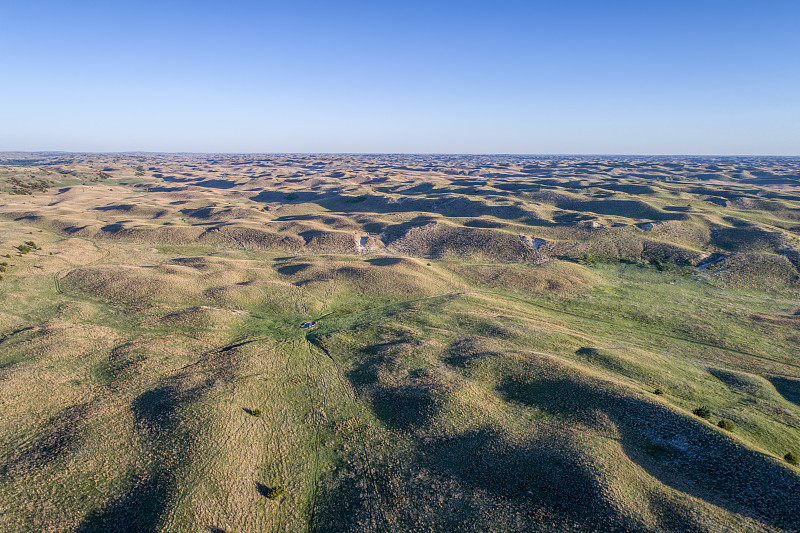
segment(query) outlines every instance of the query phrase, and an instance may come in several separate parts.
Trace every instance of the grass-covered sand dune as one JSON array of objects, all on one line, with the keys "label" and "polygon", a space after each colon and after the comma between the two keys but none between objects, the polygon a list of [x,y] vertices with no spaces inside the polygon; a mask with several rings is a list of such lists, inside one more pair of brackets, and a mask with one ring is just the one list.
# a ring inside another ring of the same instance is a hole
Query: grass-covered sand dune
[{"label": "grass-covered sand dune", "polygon": [[707,531],[800,532],[800,255],[800,160],[788,158],[592,158],[500,156],[55,154],[0,154],[0,511],[0,532],[262,532]]}]

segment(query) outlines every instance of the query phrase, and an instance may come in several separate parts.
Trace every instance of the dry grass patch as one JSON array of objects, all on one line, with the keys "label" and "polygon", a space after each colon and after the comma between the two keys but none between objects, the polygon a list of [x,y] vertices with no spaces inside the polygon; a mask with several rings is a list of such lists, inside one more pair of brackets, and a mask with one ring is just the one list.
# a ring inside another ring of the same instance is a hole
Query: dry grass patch
[{"label": "dry grass patch", "polygon": [[195,279],[190,276],[178,274],[174,272],[164,273],[155,268],[124,266],[89,266],[72,270],[61,279],[61,285],[67,290],[74,290],[86,293],[105,302],[132,304],[174,303],[190,301],[199,298],[200,292]]},{"label": "dry grass patch", "polygon": [[541,265],[517,265],[513,264],[479,265],[459,264],[446,267],[473,283],[486,287],[514,290],[528,292],[537,292],[546,291],[558,293],[583,292],[588,291],[602,283],[602,278],[583,266],[561,261],[549,261]]}]

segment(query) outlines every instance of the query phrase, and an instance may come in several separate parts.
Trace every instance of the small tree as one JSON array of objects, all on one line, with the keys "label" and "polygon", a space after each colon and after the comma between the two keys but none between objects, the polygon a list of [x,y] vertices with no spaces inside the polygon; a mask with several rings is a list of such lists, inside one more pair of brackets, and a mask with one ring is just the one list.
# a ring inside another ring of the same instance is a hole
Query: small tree
[{"label": "small tree", "polygon": [[798,465],[798,459],[796,455],[792,452],[791,451],[787,453],[786,453],[784,457],[784,460],[788,463],[793,465],[796,466]]},{"label": "small tree", "polygon": [[711,413],[710,409],[705,406],[701,406],[693,410],[693,414],[701,418],[707,419],[711,417]]},{"label": "small tree", "polygon": [[286,493],[285,489],[282,485],[278,485],[268,489],[266,493],[266,497],[272,500],[277,500]]},{"label": "small tree", "polygon": [[733,421],[726,419],[722,419],[720,420],[719,420],[717,426],[727,431],[733,431],[735,426],[733,422]]}]

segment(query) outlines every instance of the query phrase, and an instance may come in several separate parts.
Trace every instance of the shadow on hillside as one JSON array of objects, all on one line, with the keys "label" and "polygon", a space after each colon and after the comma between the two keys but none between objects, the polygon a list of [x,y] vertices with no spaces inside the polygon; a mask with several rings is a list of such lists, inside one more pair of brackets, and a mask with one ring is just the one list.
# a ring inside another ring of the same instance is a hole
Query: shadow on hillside
[{"label": "shadow on hillside", "polygon": [[188,446],[189,438],[185,431],[177,430],[182,417],[176,415],[180,406],[193,401],[203,394],[214,381],[210,380],[182,391],[178,382],[161,385],[138,396],[132,404],[139,432],[143,433],[142,440],[150,445],[150,450],[147,454],[168,459],[154,461],[150,467],[129,476],[127,483],[128,488],[126,492],[110,501],[105,508],[90,514],[77,529],[75,533],[88,533],[116,531],[147,533],[158,531],[163,514],[167,511],[169,501],[177,486],[177,472],[192,453]]},{"label": "shadow on hillside", "polygon": [[6,462],[0,464],[0,473],[13,473],[17,471],[28,471],[42,466],[77,448],[81,441],[86,417],[90,414],[89,404],[80,404],[63,409],[49,420],[42,435],[32,444],[21,449],[11,455]]},{"label": "shadow on hillside", "polygon": [[621,436],[620,442],[627,457],[664,484],[734,513],[745,515],[778,528],[791,529],[796,526],[797,504],[790,495],[800,493],[800,476],[760,454],[749,450],[716,432],[705,422],[677,413],[666,407],[630,396],[597,388],[574,380],[546,379],[531,381],[510,378],[499,388],[509,399],[544,410],[559,418],[576,419],[591,427],[594,418],[592,410],[599,410],[615,423]]},{"label": "shadow on hillside", "polygon": [[786,400],[800,406],[800,380],[780,377],[774,377],[769,379],[775,388]]},{"label": "shadow on hillside", "polygon": [[380,257],[378,258],[367,259],[366,262],[374,266],[391,266],[396,265],[402,263],[405,259],[398,257]]},{"label": "shadow on hillside", "polygon": [[[410,212],[436,213],[441,215],[459,217],[468,216],[473,217],[489,215],[504,219],[513,220],[528,217],[535,217],[535,213],[517,205],[489,205],[479,196],[456,196],[449,190],[440,194],[428,193],[424,196],[407,196],[399,198],[377,195],[365,195],[358,197],[339,195],[337,191],[327,191],[315,192],[306,190],[288,193],[277,191],[263,191],[249,199],[257,202],[300,203],[315,203],[333,212],[350,213],[387,213]],[[408,191],[402,191],[404,195]]]}]

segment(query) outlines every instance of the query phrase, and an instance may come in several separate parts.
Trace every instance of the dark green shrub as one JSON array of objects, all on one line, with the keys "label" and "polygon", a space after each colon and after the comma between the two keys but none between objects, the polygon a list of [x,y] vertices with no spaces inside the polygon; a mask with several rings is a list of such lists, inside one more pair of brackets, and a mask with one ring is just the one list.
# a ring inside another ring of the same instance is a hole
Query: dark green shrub
[{"label": "dark green shrub", "polygon": [[674,268],[672,264],[658,259],[654,259],[651,261],[658,271],[669,271],[674,269],[672,268]]},{"label": "dark green shrub", "polygon": [[711,417],[711,413],[710,409],[705,406],[701,406],[693,410],[693,414],[701,418],[707,419]]},{"label": "dark green shrub", "polygon": [[26,254],[32,251],[32,250],[28,245],[24,244],[16,246],[16,248],[20,254]]},{"label": "dark green shrub", "polygon": [[0,265],[0,272],[5,272],[7,271],[7,267],[2,265]]},{"label": "dark green shrub", "polygon": [[664,390],[662,388],[658,387],[652,392],[656,395],[662,395],[664,394]]},{"label": "dark green shrub", "polygon": [[733,431],[735,426],[733,422],[733,421],[726,419],[722,419],[720,420],[719,420],[717,426],[727,431]]},{"label": "dark green shrub", "polygon": [[251,411],[250,414],[255,417],[260,417],[262,413],[260,409],[256,408]]},{"label": "dark green shrub", "polygon": [[586,251],[579,259],[579,263],[583,264],[587,266],[595,266],[597,262],[597,259],[591,253],[587,252]]},{"label": "dark green shrub", "polygon": [[278,485],[267,489],[266,493],[266,497],[272,500],[277,500],[286,493],[285,489],[282,485]]},{"label": "dark green shrub", "polygon": [[784,460],[788,463],[797,466],[799,461],[797,457],[794,453],[790,451],[784,455]]}]

